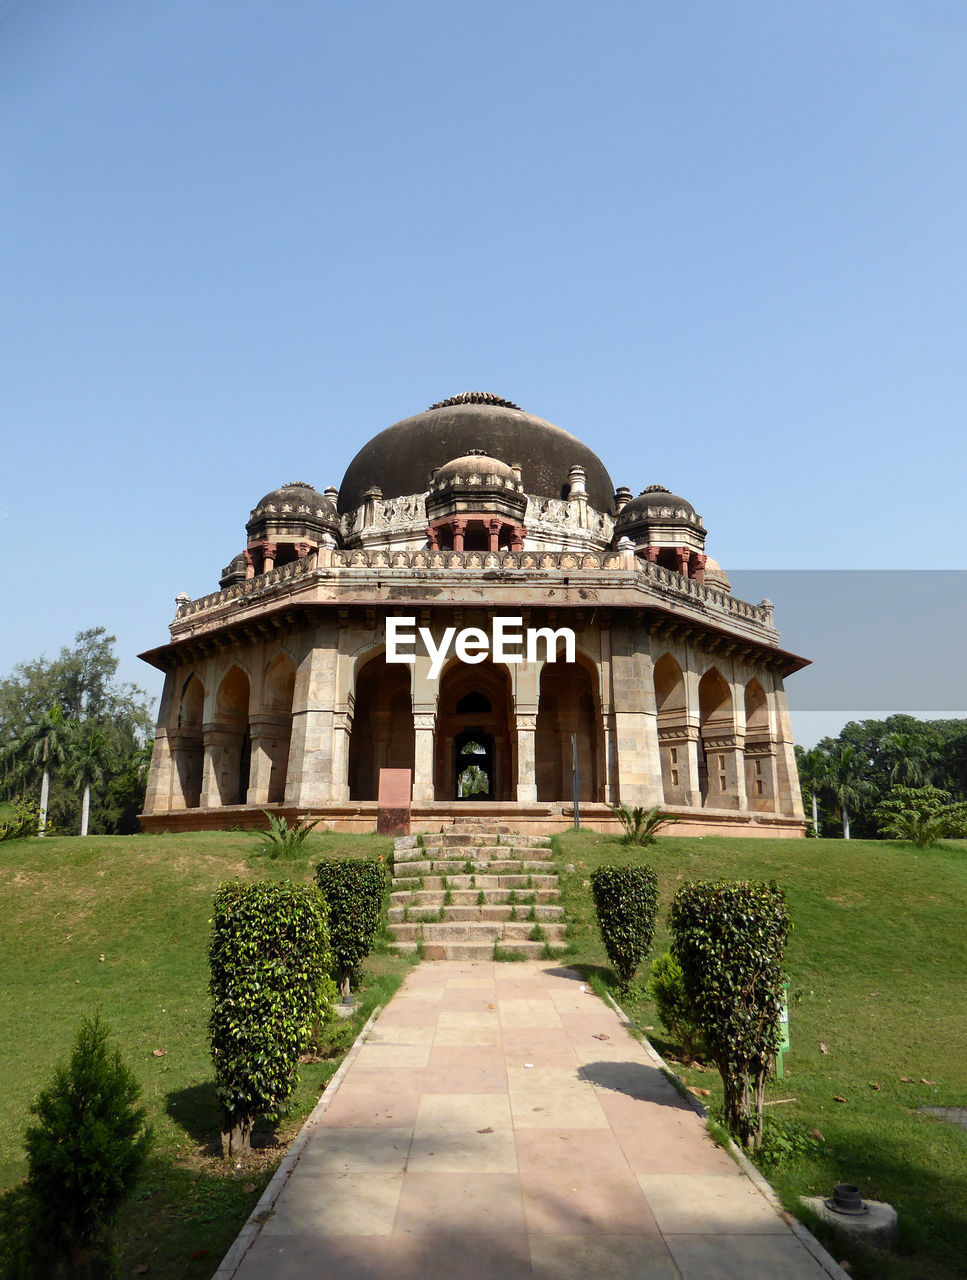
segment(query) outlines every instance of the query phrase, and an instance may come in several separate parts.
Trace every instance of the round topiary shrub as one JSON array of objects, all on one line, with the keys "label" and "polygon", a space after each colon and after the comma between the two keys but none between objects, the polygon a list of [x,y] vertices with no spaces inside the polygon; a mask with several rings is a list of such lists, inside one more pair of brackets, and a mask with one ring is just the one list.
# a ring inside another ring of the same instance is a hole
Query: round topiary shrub
[{"label": "round topiary shrub", "polygon": [[640,865],[609,865],[599,866],[590,877],[599,928],[606,951],[623,989],[627,988],[651,946],[655,930],[658,896],[658,877],[653,867]]}]

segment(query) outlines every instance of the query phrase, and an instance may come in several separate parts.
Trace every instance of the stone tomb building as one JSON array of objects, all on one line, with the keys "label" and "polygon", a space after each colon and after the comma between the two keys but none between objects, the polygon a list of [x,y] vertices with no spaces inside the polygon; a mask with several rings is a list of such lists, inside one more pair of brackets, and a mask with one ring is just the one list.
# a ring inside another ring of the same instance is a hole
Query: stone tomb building
[{"label": "stone tomb building", "polygon": [[[576,437],[494,395],[467,392],[393,425],[363,445],[336,490],[293,482],[265,495],[250,514],[245,546],[222,573],[219,590],[197,600],[180,596],[168,643],[141,656],[166,674],[143,820],[146,831],[260,825],[263,809],[320,817],[335,830],[373,829],[380,768],[411,769],[413,830],[434,830],[458,816],[487,817],[522,831],[547,832],[571,825],[573,734],[583,823],[614,826],[609,804],[662,805],[686,820],[674,831],[801,836],[804,826],[783,678],[807,664],[779,647],[772,606],[734,599],[726,573],[705,552],[706,531],[692,504],[654,483],[637,495],[614,485],[601,460]],[[558,636],[554,662],[539,644],[532,661],[461,661],[451,650],[435,679],[430,655],[417,641],[412,664],[387,661],[387,618],[410,618],[440,645],[447,628],[491,630],[494,618],[520,618],[522,629],[574,630],[572,661]]]}]

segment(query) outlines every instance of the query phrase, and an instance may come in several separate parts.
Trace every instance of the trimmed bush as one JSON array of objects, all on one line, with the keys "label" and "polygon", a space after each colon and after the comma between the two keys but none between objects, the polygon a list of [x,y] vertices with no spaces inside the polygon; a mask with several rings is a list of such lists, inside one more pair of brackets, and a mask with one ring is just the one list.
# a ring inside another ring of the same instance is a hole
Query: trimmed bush
[{"label": "trimmed bush", "polygon": [[666,1030],[676,1041],[681,1048],[684,1059],[690,1061],[705,1049],[699,1017],[686,992],[683,972],[678,962],[669,951],[652,960],[649,982],[649,991],[655,1003],[659,1018]]},{"label": "trimmed bush", "polygon": [[118,1048],[109,1049],[107,1028],[96,1018],[82,1022],[69,1063],[56,1068],[52,1084],[40,1093],[30,1109],[38,1121],[27,1128],[25,1140],[29,1168],[23,1195],[22,1247],[16,1275],[42,1277],[107,1277],[114,1274],[113,1233],[118,1214],[145,1164],[152,1135],[145,1123],[146,1110],[138,1104],[141,1089],[132,1071],[122,1061]]},{"label": "trimmed bush", "polygon": [[675,895],[669,916],[674,938],[673,950],[682,967],[686,996],[698,1013],[705,1039],[723,1080],[726,1124],[742,1145],[756,1150],[762,1142],[762,1107],[765,1082],[780,1039],[779,1021],[784,977],[782,968],[783,952],[791,925],[784,896],[776,882],[685,883]]},{"label": "trimmed bush", "polygon": [[376,859],[326,859],[317,866],[317,882],[329,906],[330,932],[336,978],[342,995],[349,996],[351,987],[358,984],[361,963],[370,952],[377,936],[386,884],[386,873],[383,861]]},{"label": "trimmed bush", "polygon": [[252,1127],[258,1117],[279,1118],[297,1083],[298,1057],[309,1047],[333,986],[327,979],[330,962],[326,903],[315,886],[289,883],[234,883],[220,885],[215,894],[210,953],[212,1012],[209,1027],[217,1090],[223,1112],[222,1147],[225,1156],[244,1156],[250,1149]]},{"label": "trimmed bush", "polygon": [[590,878],[599,928],[606,951],[623,988],[627,988],[651,946],[655,930],[658,895],[658,877],[653,867],[639,865],[602,865],[593,871]]}]

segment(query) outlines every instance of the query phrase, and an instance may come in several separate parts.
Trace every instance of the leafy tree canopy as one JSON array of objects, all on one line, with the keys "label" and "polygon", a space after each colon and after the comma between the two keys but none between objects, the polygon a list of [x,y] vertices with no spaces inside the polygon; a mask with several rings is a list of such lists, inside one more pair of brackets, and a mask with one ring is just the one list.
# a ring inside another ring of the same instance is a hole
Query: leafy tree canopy
[{"label": "leafy tree canopy", "polygon": [[822,835],[840,835],[845,802],[853,835],[873,838],[880,832],[877,810],[897,787],[915,788],[936,787],[950,793],[951,802],[967,801],[967,720],[950,719],[923,721],[906,714],[896,714],[881,720],[850,721],[835,738],[825,737],[812,749],[795,748],[807,817],[811,813],[812,797],[817,798]]},{"label": "leafy tree canopy", "polygon": [[[50,817],[55,828],[67,834],[79,830],[81,799],[85,782],[91,782],[90,830],[97,833],[138,831],[137,815],[143,804],[145,767],[150,754],[148,738],[154,721],[148,693],[140,687],[117,679],[119,659],[115,651],[116,639],[100,626],[77,632],[73,647],[64,646],[55,660],[41,657],[17,665],[9,676],[0,681],[0,752],[26,741],[31,727],[42,723],[56,706],[71,726],[79,748],[93,739],[99,744],[98,769],[77,770],[78,751],[74,751],[74,767],[51,768]],[[0,783],[0,795],[8,799],[39,793],[42,763],[27,752],[15,752],[6,759],[7,768]],[[100,773],[100,781],[94,785],[93,773]]]}]

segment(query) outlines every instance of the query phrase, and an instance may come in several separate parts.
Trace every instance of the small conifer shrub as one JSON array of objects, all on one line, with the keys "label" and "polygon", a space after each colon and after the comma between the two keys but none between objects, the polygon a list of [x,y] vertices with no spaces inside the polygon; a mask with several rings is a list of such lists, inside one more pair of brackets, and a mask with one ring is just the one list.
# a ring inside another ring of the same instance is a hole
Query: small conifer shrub
[{"label": "small conifer shrub", "polygon": [[138,1105],[141,1087],[116,1048],[109,1048],[107,1028],[96,1017],[81,1024],[69,1062],[56,1068],[52,1083],[41,1091],[30,1110],[37,1120],[25,1130],[28,1172],[24,1188],[21,1246],[16,1276],[80,1277],[86,1280],[114,1275],[114,1230],[119,1213],[144,1166],[152,1140],[144,1108]]}]

